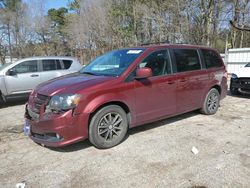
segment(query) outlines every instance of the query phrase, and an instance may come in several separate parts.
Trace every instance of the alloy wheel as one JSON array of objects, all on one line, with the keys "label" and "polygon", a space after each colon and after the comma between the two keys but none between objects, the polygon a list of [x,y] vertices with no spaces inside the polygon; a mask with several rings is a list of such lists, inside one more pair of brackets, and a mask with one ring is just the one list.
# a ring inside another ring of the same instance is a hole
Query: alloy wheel
[{"label": "alloy wheel", "polygon": [[106,141],[111,141],[117,138],[120,134],[122,130],[122,124],[123,120],[120,114],[116,112],[111,112],[106,114],[101,118],[101,119],[98,125],[98,135],[104,139]]}]

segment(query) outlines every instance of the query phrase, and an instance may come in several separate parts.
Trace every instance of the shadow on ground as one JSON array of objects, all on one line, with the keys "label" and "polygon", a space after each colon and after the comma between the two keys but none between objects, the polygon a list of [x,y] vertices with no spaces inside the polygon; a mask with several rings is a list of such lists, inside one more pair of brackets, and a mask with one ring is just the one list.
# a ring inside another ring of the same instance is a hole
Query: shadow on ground
[{"label": "shadow on ground", "polygon": [[94,146],[88,141],[90,140],[83,140],[85,141],[81,141],[74,144],[62,147],[56,148],[54,148],[48,147],[48,149],[58,152],[72,152],[85,149],[89,147]]},{"label": "shadow on ground", "polygon": [[227,94],[228,96],[240,98],[250,99],[250,94],[246,94],[240,93],[236,95],[232,95],[230,91],[228,89]]},{"label": "shadow on ground", "polygon": [[21,98],[23,99],[13,99],[9,100],[6,102],[2,101],[2,99],[0,99],[0,109],[6,108],[19,105],[24,105],[27,101],[29,99],[25,98]]}]

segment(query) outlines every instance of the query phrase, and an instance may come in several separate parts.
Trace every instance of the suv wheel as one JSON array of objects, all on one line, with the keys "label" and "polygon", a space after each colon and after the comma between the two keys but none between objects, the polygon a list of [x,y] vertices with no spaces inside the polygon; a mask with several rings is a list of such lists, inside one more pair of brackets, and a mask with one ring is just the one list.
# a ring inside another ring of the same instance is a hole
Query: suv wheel
[{"label": "suv wheel", "polygon": [[116,105],[111,105],[103,108],[98,111],[92,118],[89,127],[89,139],[92,144],[98,148],[102,149],[109,148],[110,148],[120,143],[124,138],[127,132],[128,128],[128,123],[127,116],[124,110],[120,107]]},{"label": "suv wheel", "polygon": [[208,115],[211,115],[216,113],[218,109],[220,100],[220,95],[217,89],[213,88],[207,93],[202,109],[201,107],[201,113]]}]

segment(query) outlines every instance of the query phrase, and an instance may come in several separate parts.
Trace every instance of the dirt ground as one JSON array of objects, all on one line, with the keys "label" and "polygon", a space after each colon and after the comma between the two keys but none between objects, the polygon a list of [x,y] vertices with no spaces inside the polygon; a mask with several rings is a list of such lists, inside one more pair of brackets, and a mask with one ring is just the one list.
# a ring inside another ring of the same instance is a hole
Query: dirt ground
[{"label": "dirt ground", "polygon": [[[49,187],[53,188],[60,187],[181,187],[199,187],[216,188],[220,187],[245,188],[250,187],[250,97],[244,96],[234,97],[228,96],[221,103],[218,113],[212,116],[207,116],[194,112],[189,113],[173,118],[146,125],[130,130],[127,138],[122,144],[107,150],[99,150],[92,146],[87,140],[73,145],[58,149],[49,149],[34,143],[27,137],[23,135],[22,130],[24,107],[24,103],[12,103],[0,108],[0,187],[15,187],[16,183],[26,181],[26,187]],[[195,156],[191,151],[193,145],[200,151]]]}]

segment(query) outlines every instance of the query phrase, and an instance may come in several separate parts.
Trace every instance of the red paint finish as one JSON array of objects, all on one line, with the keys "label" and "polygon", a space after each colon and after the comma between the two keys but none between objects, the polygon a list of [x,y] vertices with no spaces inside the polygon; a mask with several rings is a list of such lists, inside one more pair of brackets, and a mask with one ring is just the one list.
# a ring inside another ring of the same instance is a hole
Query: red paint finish
[{"label": "red paint finish", "polygon": [[152,69],[148,68],[141,68],[137,70],[136,73],[136,78],[139,79],[152,77]]},{"label": "red paint finish", "polygon": [[[219,88],[222,100],[226,95],[227,87],[225,66],[223,64],[221,67],[208,69],[204,69],[178,73],[174,68],[174,58],[171,58],[172,68],[172,73],[167,75],[155,76],[142,79],[129,79],[131,74],[135,71],[138,64],[153,51],[165,49],[170,50],[174,48],[197,49],[210,49],[206,47],[182,45],[161,45],[159,46],[147,46],[142,54],[118,77],[112,77],[76,74],[66,76],[52,80],[37,87],[31,95],[27,105],[34,106],[34,98],[37,93],[50,97],[59,94],[80,94],[82,97],[79,105],[74,109],[58,114],[41,112],[40,117],[36,120],[31,120],[26,109],[26,120],[31,126],[31,137],[34,141],[48,146],[55,147],[67,145],[88,138],[88,126],[91,117],[95,111],[104,105],[114,103],[122,106],[128,112],[130,128],[157,120],[201,108],[207,93],[212,87]],[[57,133],[64,139],[51,141],[33,135],[43,136],[51,133]],[[137,74],[149,75],[151,70],[146,68],[144,72],[137,71]]]}]

